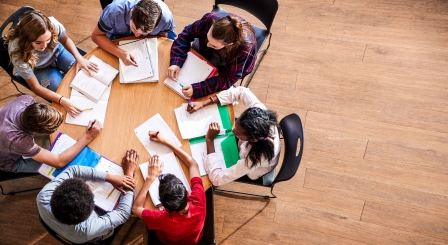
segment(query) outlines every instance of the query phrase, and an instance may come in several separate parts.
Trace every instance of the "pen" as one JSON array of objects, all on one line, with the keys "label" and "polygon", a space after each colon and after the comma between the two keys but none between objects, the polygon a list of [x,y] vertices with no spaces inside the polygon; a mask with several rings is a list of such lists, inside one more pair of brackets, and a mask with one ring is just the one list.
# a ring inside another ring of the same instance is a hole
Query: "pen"
[{"label": "pen", "polygon": [[96,121],[95,119],[92,123],[92,125],[87,129],[90,130],[91,130],[91,129],[95,123]]},{"label": "pen", "polygon": [[156,138],[159,133],[159,131],[157,131],[155,135]]},{"label": "pen", "polygon": [[55,169],[56,168],[51,168],[49,172],[48,171],[48,176],[52,176],[51,175]]},{"label": "pen", "polygon": [[[181,83],[177,83],[182,87],[180,88],[184,88],[184,87]],[[176,82],[177,82],[177,81],[176,80]]]},{"label": "pen", "polygon": [[112,189],[109,193],[107,197],[108,199],[110,197],[114,190],[114,188],[112,188]]},{"label": "pen", "polygon": [[186,99],[188,104],[188,106],[191,106],[189,107],[194,108],[193,104],[191,103],[190,99]]},{"label": "pen", "polygon": [[94,108],[84,108],[83,111],[88,110],[92,110]]}]

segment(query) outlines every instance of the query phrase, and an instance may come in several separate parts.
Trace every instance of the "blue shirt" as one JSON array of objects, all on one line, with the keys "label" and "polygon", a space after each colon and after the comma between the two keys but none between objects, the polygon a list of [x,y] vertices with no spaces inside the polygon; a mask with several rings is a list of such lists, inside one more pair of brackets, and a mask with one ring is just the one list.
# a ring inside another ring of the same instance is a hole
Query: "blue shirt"
[{"label": "blue shirt", "polygon": [[[131,14],[130,12],[133,7],[140,1],[138,0],[115,0],[104,9],[100,18],[98,22],[98,28],[102,31],[107,33],[106,35],[110,40],[116,39],[121,37],[132,36],[133,34],[130,27]],[[157,35],[161,32],[168,32],[173,31],[175,27],[174,22],[173,16],[167,5],[163,1],[159,0],[152,0],[159,5],[162,10],[160,20],[158,24],[151,32],[145,35]]]}]

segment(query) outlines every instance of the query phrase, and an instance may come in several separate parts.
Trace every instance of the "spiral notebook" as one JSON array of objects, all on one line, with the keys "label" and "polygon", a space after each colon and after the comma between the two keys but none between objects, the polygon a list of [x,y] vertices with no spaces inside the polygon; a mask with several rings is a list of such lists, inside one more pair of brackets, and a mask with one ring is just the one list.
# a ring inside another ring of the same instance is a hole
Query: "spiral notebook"
[{"label": "spiral notebook", "polygon": [[178,74],[178,78],[177,82],[167,77],[164,82],[164,84],[179,95],[185,99],[187,99],[182,92],[182,86],[186,86],[203,81],[208,78],[214,76],[217,72],[217,68],[215,67],[197,53],[191,50],[187,53],[187,58],[184,63]]}]

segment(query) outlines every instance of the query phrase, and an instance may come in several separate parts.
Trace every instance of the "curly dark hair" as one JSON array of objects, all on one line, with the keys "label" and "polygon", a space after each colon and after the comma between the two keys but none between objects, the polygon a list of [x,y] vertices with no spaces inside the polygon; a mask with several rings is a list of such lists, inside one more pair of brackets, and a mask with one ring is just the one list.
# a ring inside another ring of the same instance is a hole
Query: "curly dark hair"
[{"label": "curly dark hair", "polygon": [[[269,162],[275,155],[274,150],[274,146],[273,142],[266,139],[272,138],[273,132],[271,132],[271,126],[275,126],[280,134],[282,129],[279,126],[277,119],[277,113],[273,111],[256,107],[252,107],[245,110],[238,119],[238,122],[243,129],[247,132],[249,139],[248,144],[251,145],[251,148],[246,159],[246,165],[248,158],[251,160],[252,164],[249,168],[257,166],[261,161],[262,156],[266,158]],[[249,140],[256,139],[258,140],[255,142]]]},{"label": "curly dark hair", "polygon": [[63,116],[60,112],[49,105],[44,104],[40,103],[35,103],[30,105],[25,109],[20,118],[22,126],[27,130],[37,133],[50,134],[56,131],[57,129],[63,121]]},{"label": "curly dark hair", "polygon": [[94,196],[88,185],[80,178],[72,178],[64,181],[57,187],[53,193],[50,202],[51,210],[55,218],[59,221],[64,224],[73,225],[78,224],[86,220],[91,214],[94,208]]},{"label": "curly dark hair", "polygon": [[181,180],[176,177],[175,175],[171,174],[163,174],[159,176],[160,185],[159,186],[159,192],[160,200],[165,209],[169,212],[178,212],[182,210],[187,206],[188,200],[188,193],[186,189]]},{"label": "curly dark hair", "polygon": [[155,1],[149,0],[140,0],[133,8],[131,18],[134,24],[137,29],[141,29],[143,32],[147,32],[151,31],[155,28],[159,21],[161,16],[162,11],[160,6]]}]

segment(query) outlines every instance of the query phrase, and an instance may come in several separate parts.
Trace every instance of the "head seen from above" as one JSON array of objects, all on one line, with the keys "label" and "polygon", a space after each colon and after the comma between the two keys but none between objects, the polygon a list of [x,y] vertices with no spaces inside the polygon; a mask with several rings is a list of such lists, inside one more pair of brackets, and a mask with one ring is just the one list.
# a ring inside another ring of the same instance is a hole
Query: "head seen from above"
[{"label": "head seen from above", "polygon": [[175,175],[171,174],[163,174],[158,177],[160,182],[159,188],[159,192],[160,200],[164,208],[169,212],[180,212],[184,210],[187,206],[188,202],[188,193],[186,189],[181,180],[176,177]]},{"label": "head seen from above", "polygon": [[32,52],[33,50],[41,52],[47,50],[53,50],[56,46],[58,42],[58,34],[53,25],[47,17],[38,11],[31,11],[24,14],[24,15],[16,27],[7,33],[5,39],[8,43],[18,38],[18,48],[11,53],[11,56],[19,53],[19,59],[30,64],[33,68],[36,65],[35,56]]},{"label": "head seen from above", "polygon": [[35,103],[28,106],[21,115],[21,123],[24,128],[29,131],[37,133],[50,134],[55,132],[63,121],[63,116],[61,112],[50,106],[42,103]]},{"label": "head seen from above", "polygon": [[219,50],[225,47],[230,48],[234,46],[238,47],[244,40],[243,29],[241,21],[237,18],[229,16],[225,16],[215,20],[207,34],[208,44],[207,42],[207,47],[212,48],[216,50]]},{"label": "head seen from above", "polygon": [[276,112],[270,110],[253,107],[245,110],[235,122],[235,125],[232,132],[241,140],[246,141],[251,145],[251,149],[247,157],[252,161],[253,165],[248,167],[253,167],[261,161],[261,157],[264,156],[269,162],[274,156],[274,145],[271,139],[273,138],[271,127],[275,126],[280,133],[280,128],[277,120],[277,116]]},{"label": "head seen from above", "polygon": [[73,225],[78,224],[86,220],[91,214],[94,208],[94,196],[88,185],[81,179],[77,178],[72,178],[64,181],[55,189],[51,198],[50,202],[51,210],[55,218],[59,221],[64,224]]},{"label": "head seen from above", "polygon": [[156,2],[152,0],[141,0],[135,5],[131,11],[131,16],[130,27],[135,36],[138,37],[141,35],[145,35],[151,32],[156,26],[160,20],[162,11],[160,6]]}]

